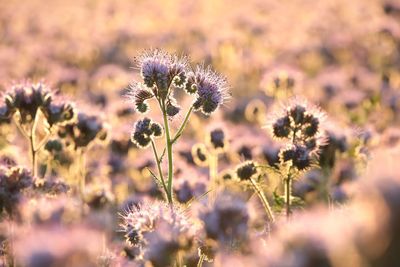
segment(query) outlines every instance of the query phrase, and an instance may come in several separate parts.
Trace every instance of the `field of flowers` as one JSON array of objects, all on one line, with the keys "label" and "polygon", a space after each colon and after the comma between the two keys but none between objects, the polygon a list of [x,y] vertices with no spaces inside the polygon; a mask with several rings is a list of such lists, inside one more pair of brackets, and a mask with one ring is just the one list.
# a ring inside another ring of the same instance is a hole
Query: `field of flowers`
[{"label": "field of flowers", "polygon": [[0,0],[0,267],[162,267],[207,266],[264,267],[399,267],[400,261],[400,2],[395,0],[297,0],[283,1],[261,0],[166,0],[162,1],[84,0]]}]

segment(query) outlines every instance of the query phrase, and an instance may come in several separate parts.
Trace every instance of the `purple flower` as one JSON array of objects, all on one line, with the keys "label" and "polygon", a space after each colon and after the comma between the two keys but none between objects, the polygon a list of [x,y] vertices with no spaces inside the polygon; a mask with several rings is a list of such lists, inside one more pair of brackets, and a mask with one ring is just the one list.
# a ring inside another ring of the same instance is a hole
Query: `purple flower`
[{"label": "purple flower", "polygon": [[197,97],[193,105],[194,109],[202,112],[206,115],[213,113],[218,107],[225,103],[225,102],[230,96],[229,88],[227,84],[226,79],[215,72],[209,67],[206,67],[203,65],[197,67],[195,71],[190,73],[185,88],[188,93],[196,93]]}]

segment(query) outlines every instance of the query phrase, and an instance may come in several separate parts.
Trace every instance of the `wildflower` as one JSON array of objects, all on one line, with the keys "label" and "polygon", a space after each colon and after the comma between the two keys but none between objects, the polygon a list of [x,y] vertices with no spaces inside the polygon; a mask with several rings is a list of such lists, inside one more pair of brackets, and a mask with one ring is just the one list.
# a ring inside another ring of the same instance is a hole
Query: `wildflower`
[{"label": "wildflower", "polygon": [[0,214],[5,213],[11,216],[17,213],[16,207],[20,201],[22,196],[23,192],[32,187],[34,178],[32,176],[29,171],[24,168],[17,166],[11,166],[7,167],[2,165],[0,168]]},{"label": "wildflower", "polygon": [[149,146],[151,141],[153,137],[161,137],[162,135],[162,129],[161,125],[155,122],[148,118],[145,118],[135,123],[134,130],[131,138],[132,142],[136,144],[137,146],[141,148],[145,148]]},{"label": "wildflower", "polygon": [[321,138],[321,134],[320,127],[325,115],[321,111],[305,102],[303,103],[299,101],[293,101],[288,107],[283,110],[282,114],[272,121],[271,125],[272,135],[277,138],[281,139],[284,138],[291,139],[295,143],[303,143],[310,139],[315,138]]},{"label": "wildflower", "polygon": [[68,103],[50,103],[50,104],[43,108],[42,111],[46,118],[46,122],[50,128],[54,125],[67,122],[73,119],[74,118],[74,114],[75,112],[73,107],[72,104]]},{"label": "wildflower", "polygon": [[289,135],[291,130],[290,125],[290,120],[288,116],[284,116],[284,117],[277,119],[275,123],[272,125],[273,129],[273,133],[275,137],[280,138],[287,138]]},{"label": "wildflower", "polygon": [[142,256],[157,266],[165,266],[157,263],[168,259],[178,251],[188,249],[193,241],[196,229],[186,213],[177,205],[172,209],[168,204],[161,202],[151,202],[153,203],[140,204],[127,211],[123,216],[122,231],[124,232],[127,243],[134,247],[138,247],[141,251]]},{"label": "wildflower", "polygon": [[240,243],[247,240],[249,219],[250,218],[246,202],[236,195],[229,193],[224,193],[217,196],[217,198],[211,207],[200,214],[200,218],[203,222],[205,231],[207,237],[218,242],[223,246],[229,246],[235,242]]},{"label": "wildflower", "polygon": [[271,124],[272,134],[274,137],[288,140],[287,146],[281,149],[279,153],[279,163],[283,166],[288,166],[288,168],[282,168],[278,165],[284,179],[285,189],[286,213],[289,218],[291,212],[290,208],[291,202],[292,180],[298,176],[300,172],[309,169],[318,156],[319,149],[324,144],[325,140],[321,130],[321,123],[324,116],[320,111],[304,102],[296,101],[292,101]]}]

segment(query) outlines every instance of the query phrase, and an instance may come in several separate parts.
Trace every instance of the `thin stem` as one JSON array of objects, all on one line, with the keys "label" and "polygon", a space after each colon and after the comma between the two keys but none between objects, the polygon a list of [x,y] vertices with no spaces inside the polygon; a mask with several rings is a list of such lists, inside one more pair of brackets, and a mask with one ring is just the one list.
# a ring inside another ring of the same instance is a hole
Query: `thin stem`
[{"label": "thin stem", "polygon": [[85,153],[83,149],[82,149],[78,151],[78,173],[78,185],[80,196],[81,194],[82,202],[84,199],[84,195],[86,182],[85,159]]},{"label": "thin stem", "polygon": [[174,143],[179,139],[183,132],[189,120],[191,114],[194,109],[192,105],[186,114],[185,117],[185,118],[180,127],[174,136],[172,140],[172,143]]},{"label": "thin stem", "polygon": [[29,139],[31,156],[32,164],[32,174],[35,178],[37,174],[37,151],[35,145],[36,132],[37,122],[37,117],[36,114],[29,134]]},{"label": "thin stem", "polygon": [[197,267],[202,267],[203,263],[205,259],[205,254],[201,254],[199,260],[197,264]]},{"label": "thin stem", "polygon": [[292,187],[291,189],[292,183],[292,178],[290,173],[289,173],[287,178],[286,178],[284,182],[285,182],[285,198],[286,212],[286,216],[288,220],[289,220],[291,213],[291,195]]},{"label": "thin stem", "polygon": [[211,195],[211,199],[213,202],[216,198],[218,183],[218,154],[217,154],[212,151],[209,154],[209,173],[210,185],[209,189],[212,193]]},{"label": "thin stem", "polygon": [[173,161],[172,144],[170,134],[169,124],[164,101],[161,106],[162,106],[162,111],[163,115],[165,132],[168,162],[168,178],[167,183],[168,201],[169,199],[171,205],[173,204],[172,202],[173,196],[172,198],[173,193],[172,189],[173,177]]},{"label": "thin stem", "polygon": [[250,178],[250,181],[254,189],[262,203],[264,207],[266,213],[270,221],[270,222],[274,222],[275,219],[271,208],[265,196],[265,195],[259,186],[253,179],[254,178]]},{"label": "thin stem", "polygon": [[39,151],[48,141],[51,135],[51,134],[50,130],[49,133],[46,134],[46,135],[39,143],[35,148],[36,151]]},{"label": "thin stem", "polygon": [[163,188],[165,191],[167,198],[168,202],[171,203],[172,203],[172,197],[170,200],[170,195],[168,191],[167,187],[165,183],[161,166],[159,156],[158,158],[158,153],[154,142],[155,141],[151,140],[152,150],[153,148],[154,157],[155,157],[158,170],[160,178]]},{"label": "thin stem", "polygon": [[185,266],[183,264],[183,258],[182,251],[178,251],[176,256],[177,256],[176,262],[176,266],[179,267],[181,267]]},{"label": "thin stem", "polygon": [[26,131],[18,121],[17,118],[16,120],[14,115],[13,119],[17,127],[23,136],[27,139],[29,139],[29,135]]}]

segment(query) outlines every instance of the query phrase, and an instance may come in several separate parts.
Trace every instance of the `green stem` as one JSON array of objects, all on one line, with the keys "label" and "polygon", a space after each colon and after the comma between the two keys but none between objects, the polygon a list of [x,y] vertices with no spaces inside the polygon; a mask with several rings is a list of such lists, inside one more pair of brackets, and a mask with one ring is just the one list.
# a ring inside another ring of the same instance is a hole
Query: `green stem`
[{"label": "green stem", "polygon": [[163,175],[161,166],[159,156],[158,158],[158,153],[154,142],[155,141],[151,140],[151,143],[155,159],[156,159],[156,162],[159,174],[162,185],[167,197],[168,202],[171,203],[172,203],[172,198],[171,198],[164,180],[164,176]]},{"label": "green stem", "polygon": [[29,135],[28,134],[29,139],[31,156],[32,164],[32,174],[35,178],[37,174],[37,151],[35,147],[36,130],[37,124],[37,116],[35,116]]},{"label": "green stem", "polygon": [[266,213],[270,221],[270,222],[274,222],[275,219],[271,208],[263,192],[259,186],[253,179],[254,178],[250,178],[250,181],[254,189],[262,203],[264,207]]},{"label": "green stem", "polygon": [[285,180],[285,198],[286,212],[286,216],[288,220],[289,220],[291,213],[291,195],[292,187],[291,189],[292,183],[292,178],[290,174],[289,174],[287,178]]},{"label": "green stem", "polygon": [[217,154],[212,151],[209,154],[209,167],[210,185],[209,189],[211,192],[211,196],[210,198],[213,202],[216,198],[218,185],[218,154]]},{"label": "green stem", "polygon": [[84,150],[79,150],[78,153],[78,167],[79,175],[78,182],[79,192],[81,196],[82,201],[84,201],[84,195],[86,183],[85,159],[85,154]]},{"label": "green stem", "polygon": [[171,205],[172,205],[173,193],[172,187],[173,179],[173,158],[172,147],[172,143],[170,135],[170,132],[168,119],[165,107],[165,103],[163,103],[162,108],[163,117],[164,121],[165,132],[166,140],[167,151],[168,163],[168,176],[167,185],[168,199]]},{"label": "green stem", "polygon": [[203,254],[201,254],[199,260],[197,264],[197,267],[202,267],[205,257],[205,255]]}]

